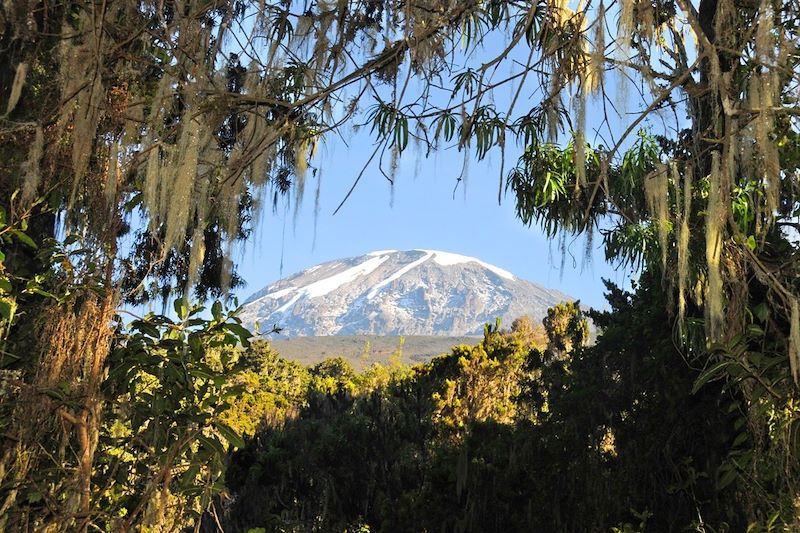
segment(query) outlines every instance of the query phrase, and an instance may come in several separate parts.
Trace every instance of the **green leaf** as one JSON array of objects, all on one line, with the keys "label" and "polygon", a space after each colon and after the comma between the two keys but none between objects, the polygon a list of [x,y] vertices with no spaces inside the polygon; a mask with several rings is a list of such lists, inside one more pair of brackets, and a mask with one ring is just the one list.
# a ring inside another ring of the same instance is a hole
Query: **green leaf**
[{"label": "green leaf", "polygon": [[717,483],[717,489],[719,490],[723,489],[728,486],[736,480],[738,476],[738,474],[735,469],[729,467],[719,479]]},{"label": "green leaf", "polygon": [[753,309],[753,313],[760,322],[765,322],[769,315],[769,308],[763,301]]},{"label": "green leaf", "polygon": [[221,442],[215,437],[207,437],[201,434],[202,435],[198,435],[198,440],[203,447],[210,450],[215,452],[218,457],[225,457],[226,453],[225,448]]},{"label": "green leaf", "polygon": [[222,306],[221,302],[217,301],[215,301],[212,306],[212,310],[211,308],[213,318],[218,321],[222,321]]},{"label": "green leaf", "polygon": [[225,438],[230,445],[234,447],[240,449],[245,447],[245,443],[241,436],[234,430],[229,426],[225,424],[218,422],[214,424],[215,429]]},{"label": "green leaf", "polygon": [[746,243],[748,247],[751,251],[755,251],[757,244],[754,236],[750,235],[747,239]]},{"label": "green leaf", "polygon": [[7,298],[2,298],[4,299],[0,299],[0,318],[10,321],[13,320],[16,311],[17,305],[15,301]]},{"label": "green leaf", "polygon": [[19,230],[12,230],[11,233],[15,236],[17,240],[26,245],[34,249],[38,248],[36,244],[27,234]]},{"label": "green leaf", "polygon": [[[200,469],[200,465],[194,462],[182,475],[180,481],[180,486],[185,489],[193,488],[196,484],[196,479]],[[208,439],[201,435],[198,440]]]},{"label": "green leaf", "polygon": [[692,390],[692,394],[694,394],[707,383],[716,377],[726,367],[730,365],[733,361],[720,361],[709,368],[700,375],[693,386]]},{"label": "green leaf", "polygon": [[115,381],[124,375],[126,375],[135,367],[135,363],[131,361],[125,361],[127,362],[112,367],[107,376],[106,382],[110,383]]},{"label": "green leaf", "polygon": [[213,373],[206,370],[201,369],[197,368],[193,368],[188,370],[189,375],[193,376],[193,377],[211,380],[215,377]]},{"label": "green leaf", "polygon": [[188,315],[188,306],[186,300],[183,298],[177,298],[173,304],[174,309],[177,316],[180,320],[184,320]]},{"label": "green leaf", "polygon": [[735,438],[733,443],[731,446],[732,449],[738,447],[747,441],[748,437],[748,433],[746,432],[742,432]]},{"label": "green leaf", "polygon": [[42,393],[51,398],[60,401],[64,400],[64,396],[63,391],[53,388],[49,388],[41,390]]},{"label": "green leaf", "polygon": [[245,347],[249,346],[250,342],[249,341],[250,337],[252,337],[252,333],[247,329],[241,325],[237,323],[231,323],[227,325],[227,329],[236,335],[239,339],[242,345]]},{"label": "green leaf", "polygon": [[232,386],[223,392],[221,398],[224,399],[230,398],[234,398],[239,396],[245,392],[247,387],[243,384],[238,384],[233,386]]},{"label": "green leaf", "polygon": [[30,287],[32,288],[28,288],[28,291],[35,294],[56,300],[58,300],[57,296],[49,292],[43,290],[37,287]]},{"label": "green leaf", "polygon": [[160,333],[158,329],[153,325],[146,321],[142,320],[136,320],[132,322],[131,327],[145,335],[156,339],[160,338]]}]

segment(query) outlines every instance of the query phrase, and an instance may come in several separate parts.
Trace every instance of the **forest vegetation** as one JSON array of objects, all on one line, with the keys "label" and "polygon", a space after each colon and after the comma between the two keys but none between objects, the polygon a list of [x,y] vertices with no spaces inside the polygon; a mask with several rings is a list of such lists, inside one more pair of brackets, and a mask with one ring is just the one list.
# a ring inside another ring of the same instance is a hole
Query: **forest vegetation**
[{"label": "forest vegetation", "polygon": [[[794,531],[800,528],[800,200],[800,49],[800,5],[772,0],[612,0],[556,1],[337,0],[244,2],[236,0],[8,0],[0,4],[0,463],[0,531],[161,531],[229,527],[310,530],[516,530]],[[511,203],[522,225],[536,224],[552,239],[600,237],[609,261],[638,268],[642,278],[633,295],[609,288],[611,312],[593,317],[601,333],[594,347],[582,346],[581,320],[557,309],[544,326],[554,333],[541,351],[491,328],[483,342],[408,371],[355,373],[339,360],[306,371],[255,349],[225,295],[240,282],[233,259],[234,246],[247,243],[264,207],[285,200],[296,206],[323,169],[313,167],[315,146],[355,126],[370,130],[374,149],[366,164],[392,182],[397,159],[455,147],[469,160],[499,159],[498,198]],[[173,314],[128,315],[124,306],[173,301]],[[296,437],[309,454],[295,454]]]},{"label": "forest vegetation", "polygon": [[[659,282],[650,276],[631,295],[609,284],[610,311],[589,313],[605,333],[589,347],[587,321],[576,304],[563,304],[551,309],[544,342],[529,320],[517,320],[510,329],[488,326],[479,344],[454,346],[451,352],[410,368],[376,366],[357,374],[345,359],[331,359],[309,368],[286,362],[262,343],[254,343],[249,350],[260,363],[251,390],[259,391],[231,410],[241,422],[253,413],[263,421],[245,447],[234,454],[226,476],[227,491],[220,497],[220,520],[225,531],[649,531],[746,531],[751,513],[736,496],[734,465],[727,456],[731,444],[746,432],[737,422],[742,399],[718,383],[695,390],[696,375],[672,343]],[[758,531],[775,530],[776,519],[770,515]]]}]

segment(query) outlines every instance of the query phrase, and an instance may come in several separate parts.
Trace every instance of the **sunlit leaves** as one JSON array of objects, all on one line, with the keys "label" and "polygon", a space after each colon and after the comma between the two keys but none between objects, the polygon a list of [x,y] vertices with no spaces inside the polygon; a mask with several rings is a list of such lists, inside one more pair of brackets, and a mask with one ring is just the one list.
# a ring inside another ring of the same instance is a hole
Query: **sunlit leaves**
[{"label": "sunlit leaves", "polygon": [[[125,515],[139,512],[156,489],[179,493],[188,510],[195,505],[196,497],[204,497],[200,510],[220,486],[219,481],[225,465],[226,446],[241,448],[245,444],[238,433],[222,421],[221,417],[230,406],[231,399],[243,391],[233,379],[248,366],[234,351],[237,346],[248,343],[249,334],[234,317],[218,304],[213,305],[210,319],[204,318],[206,310],[199,306],[190,306],[181,298],[173,306],[181,322],[175,322],[166,316],[153,314],[134,320],[127,327],[119,324],[104,389],[107,395],[115,400],[109,407],[109,417],[118,421],[114,431],[101,435],[102,450],[114,458],[108,468],[99,470],[97,476],[101,478],[121,469],[129,474],[115,480],[118,494],[104,503],[107,509],[123,509]],[[159,470],[177,471],[173,484],[158,478],[146,485],[150,474]],[[148,471],[136,473],[133,463],[147,466]]]},{"label": "sunlit leaves", "polygon": [[758,205],[762,198],[761,190],[755,182],[751,181],[747,181],[744,185],[733,187],[731,198],[731,207],[734,218],[739,228],[743,233],[751,236],[755,229],[753,225],[755,221]]},{"label": "sunlit leaves", "polygon": [[653,224],[649,223],[621,224],[610,230],[602,230],[605,247],[605,256],[608,261],[631,268],[637,271],[654,261],[658,261],[659,255],[657,245],[657,233]]},{"label": "sunlit leaves", "polygon": [[[591,227],[594,223],[594,218],[601,213],[600,209],[592,210],[590,219],[586,217],[585,204],[589,199],[588,192],[578,187],[575,169],[574,150],[571,144],[563,149],[551,143],[534,143],[528,147],[521,157],[516,167],[510,171],[506,183],[506,188],[514,193],[518,218],[525,224],[539,223],[549,236],[554,236],[562,230],[572,233],[579,233]],[[599,159],[596,153],[588,147],[585,152],[587,173],[591,181],[599,178]]]},{"label": "sunlit leaves", "polygon": [[633,146],[623,154],[620,179],[615,182],[615,188],[621,196],[627,196],[641,191],[646,176],[655,170],[655,165],[660,161],[660,150],[653,137],[641,129],[637,140]]}]

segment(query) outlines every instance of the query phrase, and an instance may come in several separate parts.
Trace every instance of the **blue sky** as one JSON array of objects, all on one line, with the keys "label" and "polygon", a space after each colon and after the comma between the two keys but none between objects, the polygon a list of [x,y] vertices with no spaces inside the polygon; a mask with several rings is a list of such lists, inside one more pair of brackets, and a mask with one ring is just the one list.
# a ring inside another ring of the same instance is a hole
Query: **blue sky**
[{"label": "blue sky", "polygon": [[374,163],[368,168],[352,195],[337,214],[333,213],[371,154],[372,140],[364,133],[354,136],[347,145],[342,140],[330,140],[320,150],[314,163],[320,170],[320,197],[315,240],[314,199],[317,180],[309,174],[301,207],[295,218],[294,208],[280,205],[276,214],[267,206],[257,232],[238,257],[239,272],[248,285],[236,292],[241,301],[253,292],[281,278],[281,260],[284,277],[319,263],[343,257],[350,257],[381,249],[437,249],[476,257],[510,271],[516,275],[547,287],[558,289],[594,307],[605,307],[603,277],[627,287],[632,274],[628,271],[616,271],[604,261],[599,235],[595,240],[592,262],[584,264],[585,239],[581,238],[572,243],[562,271],[559,243],[548,241],[537,227],[527,228],[515,217],[513,199],[509,196],[498,206],[499,157],[478,164],[472,157],[465,181],[454,191],[463,163],[463,153],[450,149],[425,159],[408,150],[401,159],[393,190]]},{"label": "blue sky", "polygon": [[[366,127],[359,133],[340,138],[330,134],[313,164],[321,170],[319,208],[315,222],[314,196],[318,178],[309,176],[302,205],[295,216],[294,207],[279,206],[275,214],[266,206],[256,234],[244,245],[235,259],[246,286],[235,291],[240,300],[269,284],[318,263],[385,249],[437,249],[476,257],[505,269],[520,277],[570,295],[593,307],[605,308],[603,277],[629,288],[631,270],[616,270],[604,261],[600,235],[596,235],[589,263],[584,260],[586,243],[583,237],[569,241],[568,251],[563,264],[559,241],[549,241],[537,227],[526,227],[515,217],[513,197],[505,198],[501,206],[497,202],[500,164],[498,151],[479,164],[471,155],[466,180],[453,192],[465,158],[453,147],[426,158],[417,156],[412,146],[403,154],[393,189],[372,161],[351,196],[338,214],[332,215],[375,148]],[[612,145],[607,128],[620,129],[619,116],[610,112],[610,124],[600,127],[603,116],[595,109],[597,102],[593,102],[587,113],[587,136],[590,143]],[[487,37],[484,47],[453,60],[464,64],[452,70],[478,65],[507,46],[506,36],[500,33]],[[623,78],[630,91],[618,94],[616,112],[624,115],[646,105],[637,98],[634,84]],[[500,110],[507,108],[516,87],[508,86],[493,92],[490,97]],[[528,60],[526,48],[513,50],[509,58],[523,64]],[[606,77],[607,88],[613,93],[620,82],[611,72]],[[519,103],[522,108],[524,99],[539,99],[534,83]],[[505,66],[491,75],[503,78],[517,67]],[[505,172],[516,158],[513,147],[509,150]],[[387,155],[383,168],[390,166]],[[602,136],[588,133],[602,131]]]}]

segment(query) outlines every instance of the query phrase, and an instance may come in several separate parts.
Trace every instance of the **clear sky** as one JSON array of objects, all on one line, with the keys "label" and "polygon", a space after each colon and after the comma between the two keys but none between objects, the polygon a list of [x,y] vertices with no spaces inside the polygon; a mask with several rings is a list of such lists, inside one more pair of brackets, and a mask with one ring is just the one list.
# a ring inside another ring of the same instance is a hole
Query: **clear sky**
[{"label": "clear sky", "polygon": [[[343,138],[329,135],[313,163],[320,171],[319,180],[309,174],[301,207],[295,217],[294,206],[279,205],[276,214],[266,205],[256,235],[246,243],[237,257],[238,271],[248,285],[235,292],[241,301],[254,292],[273,282],[319,263],[385,249],[436,249],[475,257],[510,271],[517,276],[570,295],[593,307],[605,307],[603,277],[628,288],[632,275],[630,271],[616,270],[605,262],[599,234],[595,238],[590,262],[585,261],[586,239],[568,240],[568,251],[563,264],[559,241],[550,242],[537,227],[526,227],[514,216],[514,200],[509,196],[498,206],[499,153],[494,153],[484,162],[478,164],[472,154],[465,182],[454,190],[464,162],[463,154],[452,148],[426,158],[417,156],[411,144],[401,160],[393,189],[379,170],[375,160],[367,169],[352,195],[337,214],[332,214],[372,154],[374,144],[366,126],[360,132]],[[452,60],[463,63],[459,68],[477,65],[506,47],[507,35],[501,34],[488,36],[483,48]],[[632,84],[631,89],[618,99],[616,111],[624,114],[629,107],[646,105],[636,100]],[[512,86],[492,92],[491,99],[501,109],[507,108],[514,90]],[[588,109],[586,131],[600,131],[599,122],[603,117]],[[521,52],[517,49],[508,57],[523,65],[528,59],[524,45]],[[613,145],[612,139],[589,135],[591,144]],[[318,181],[320,185],[319,207],[315,221],[315,194]],[[619,129],[619,118],[613,113],[607,126]],[[606,75],[609,90],[618,85],[618,79]],[[516,158],[510,146],[505,173]],[[537,93],[525,90],[528,98],[538,98]],[[508,74],[501,68],[496,74],[501,79]],[[384,169],[390,165],[388,153],[384,161]]]},{"label": "clear sky", "polygon": [[[235,293],[241,300],[270,283],[322,262],[384,249],[437,249],[475,257],[505,269],[520,277],[570,295],[593,307],[605,308],[603,277],[627,287],[631,276],[630,271],[616,271],[604,261],[599,235],[595,240],[591,263],[584,264],[585,239],[581,238],[572,243],[562,271],[559,243],[548,241],[537,227],[526,228],[514,215],[514,202],[510,195],[498,206],[499,157],[478,164],[472,157],[466,179],[454,191],[463,163],[463,153],[451,149],[425,159],[409,149],[401,159],[393,190],[374,162],[366,171],[352,195],[337,214],[332,214],[372,153],[372,141],[364,132],[347,140],[331,139],[319,149],[314,165],[320,169],[320,193],[315,240],[314,201],[318,179],[309,174],[301,207],[295,218],[294,208],[280,204],[276,214],[267,206],[257,233],[238,257],[239,272],[248,284]],[[384,166],[389,167],[388,155]]]}]

